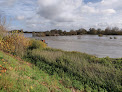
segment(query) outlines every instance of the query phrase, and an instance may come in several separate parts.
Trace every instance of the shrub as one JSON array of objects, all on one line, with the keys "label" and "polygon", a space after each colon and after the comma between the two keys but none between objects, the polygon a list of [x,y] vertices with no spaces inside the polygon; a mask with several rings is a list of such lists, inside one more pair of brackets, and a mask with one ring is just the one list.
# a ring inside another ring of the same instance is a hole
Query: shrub
[{"label": "shrub", "polygon": [[99,37],[103,37],[103,34],[98,34]]},{"label": "shrub", "polygon": [[[91,92],[91,90],[94,92],[100,90],[99,92],[105,91],[106,90],[110,92],[112,91],[119,92],[121,89],[121,70],[120,72],[121,67],[121,63],[122,59],[112,59],[108,57],[103,58],[99,58],[89,55],[83,53],[73,52],[69,52],[57,50],[49,49],[46,48],[46,49],[39,50],[39,49],[30,50],[25,58],[29,60],[41,69],[50,75],[52,75],[55,73],[56,73],[62,78],[63,78],[65,79],[61,81],[65,87],[73,87],[77,89],[83,89],[88,92]],[[64,77],[65,75],[68,77],[66,80]]]},{"label": "shrub", "polygon": [[31,50],[36,49],[41,49],[46,47],[46,44],[44,42],[37,40],[32,39],[30,42],[30,44],[28,48],[29,49]]},{"label": "shrub", "polygon": [[0,42],[0,46],[3,51],[15,54],[19,56],[23,56],[26,49],[29,45],[29,39],[28,39],[25,37],[24,36],[22,33],[12,33],[10,34],[9,34],[2,38],[2,40]]},{"label": "shrub", "polygon": [[114,39],[117,39],[117,37],[114,37]]}]

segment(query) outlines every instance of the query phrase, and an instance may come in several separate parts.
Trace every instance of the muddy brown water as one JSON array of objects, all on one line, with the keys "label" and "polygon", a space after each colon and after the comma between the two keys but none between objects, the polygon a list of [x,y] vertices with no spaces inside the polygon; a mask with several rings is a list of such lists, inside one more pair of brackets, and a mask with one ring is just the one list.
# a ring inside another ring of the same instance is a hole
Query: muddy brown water
[{"label": "muddy brown water", "polygon": [[[103,57],[109,56],[111,58],[122,58],[122,36],[112,35],[107,36],[99,37],[96,35],[83,35],[79,36],[75,35],[77,36],[55,36],[39,37],[35,37],[35,39],[41,39],[45,40],[49,47],[60,49],[67,51],[74,51],[83,52],[93,55],[100,57],[100,58]],[[32,37],[32,35],[29,36]],[[109,38],[111,37],[112,39]],[[117,39],[114,38],[116,37]]]}]

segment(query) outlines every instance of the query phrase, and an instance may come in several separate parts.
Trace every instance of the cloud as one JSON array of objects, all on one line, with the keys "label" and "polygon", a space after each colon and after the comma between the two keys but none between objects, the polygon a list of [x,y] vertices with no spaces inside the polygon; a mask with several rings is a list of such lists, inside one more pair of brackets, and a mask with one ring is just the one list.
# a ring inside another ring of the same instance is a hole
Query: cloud
[{"label": "cloud", "polygon": [[113,9],[106,9],[101,11],[103,12],[101,13],[106,14],[115,14],[117,12]]},{"label": "cloud", "polygon": [[[110,6],[114,7],[112,5],[116,6],[120,5],[120,0],[102,0],[101,3],[102,5],[110,7]],[[118,2],[119,2],[119,3],[118,4]]]},{"label": "cloud", "polygon": [[99,10],[94,8],[95,7],[91,7],[87,5],[83,5],[85,6],[81,7],[81,11],[84,13],[86,13],[95,14],[99,12]]},{"label": "cloud", "polygon": [[0,2],[0,6],[4,6],[8,7],[14,5],[17,0],[1,0]]},{"label": "cloud", "polygon": [[48,3],[48,0],[38,0],[39,4],[39,8],[37,14],[38,14],[43,17],[47,19],[59,22],[70,22],[75,21],[72,19],[74,19],[76,15],[74,13],[75,10],[77,10],[78,6],[79,8],[82,3],[82,1],[80,0],[74,0],[76,1],[72,0],[61,0],[63,1],[59,0],[50,0]]},{"label": "cloud", "polygon": [[78,29],[82,27],[87,28],[87,29],[91,27],[102,28],[104,28],[108,26],[112,26],[114,25],[119,27],[122,28],[121,23],[122,25],[122,3],[120,3],[120,0],[87,0],[87,2],[84,2],[84,0],[20,0],[0,0],[0,5],[1,5],[0,9],[0,13],[4,13],[3,12],[8,16],[14,18],[14,21],[17,22],[11,25],[15,28],[16,27],[15,24],[18,25],[20,27],[19,25],[23,23],[23,28],[24,29],[25,27],[25,30],[39,30],[48,30],[57,28],[58,29],[68,30],[73,29]]},{"label": "cloud", "polygon": [[[121,18],[119,14],[122,8],[119,6],[122,6],[122,4],[118,1],[120,0],[102,0],[98,2],[94,3],[96,2],[85,3],[81,0],[38,0],[38,6],[39,6],[36,14],[45,19],[44,20],[42,21],[46,20],[50,21],[47,24],[47,29],[48,27],[52,28],[51,26],[55,27],[55,28],[72,29],[74,28],[75,29],[82,27],[87,27],[85,28],[91,27],[95,25],[96,28],[101,27],[99,28],[104,28],[110,25],[112,25],[112,23],[117,23],[117,19],[118,20]],[[99,25],[99,23],[103,23],[105,25]],[[111,18],[114,18],[112,22]],[[114,7],[111,6],[113,5]],[[52,23],[54,24],[49,24]],[[118,11],[119,9],[120,11]]]},{"label": "cloud", "polygon": [[18,21],[19,20],[22,20],[26,17],[24,16],[17,16]]}]

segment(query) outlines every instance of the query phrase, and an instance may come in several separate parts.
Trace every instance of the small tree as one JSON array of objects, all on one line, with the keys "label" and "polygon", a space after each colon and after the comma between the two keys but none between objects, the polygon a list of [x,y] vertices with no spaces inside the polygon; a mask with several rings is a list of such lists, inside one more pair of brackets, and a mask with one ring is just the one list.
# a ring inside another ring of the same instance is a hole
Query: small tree
[{"label": "small tree", "polygon": [[0,15],[0,36],[4,36],[3,35],[6,31],[7,30],[6,27],[6,17],[4,17]]},{"label": "small tree", "polygon": [[0,15],[0,50],[2,45],[2,40],[4,35],[6,32],[6,26],[5,28],[6,22],[6,18]]},{"label": "small tree", "polygon": [[94,35],[97,34],[97,30],[94,28],[90,28],[89,31],[89,33]]}]

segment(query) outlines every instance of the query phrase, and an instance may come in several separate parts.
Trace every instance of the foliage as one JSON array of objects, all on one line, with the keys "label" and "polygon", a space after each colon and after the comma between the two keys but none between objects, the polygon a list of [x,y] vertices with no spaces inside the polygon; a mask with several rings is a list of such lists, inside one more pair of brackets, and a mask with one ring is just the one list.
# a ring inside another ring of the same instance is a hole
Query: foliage
[{"label": "foliage", "polygon": [[6,24],[6,18],[0,15],[0,45],[2,43],[2,39],[5,35],[7,31],[5,26]]},{"label": "foliage", "polygon": [[[91,90],[89,91],[97,90],[97,91],[101,90],[106,91],[106,90],[110,92],[110,91],[114,91],[117,92],[121,91],[122,86],[121,85],[121,79],[122,59],[110,59],[109,57],[103,58],[98,58],[94,56],[88,55],[84,53],[74,52],[68,52],[57,50],[52,49],[51,51],[50,47],[48,51],[48,49],[44,49],[40,50],[36,49],[29,52],[28,52],[27,56],[24,57],[29,60],[41,69],[51,75],[55,74],[56,73],[65,80],[62,80],[62,81],[65,86],[68,87],[72,86],[78,89]],[[65,78],[66,75],[71,80]],[[77,83],[72,81],[76,80],[77,82]],[[87,87],[85,86],[86,84],[87,86]],[[81,86],[78,85],[80,84]]]},{"label": "foliage", "polygon": [[[6,52],[8,52],[14,54],[30,62],[18,61],[16,60],[8,56],[8,58],[5,54],[5,58],[1,52],[0,53],[0,91],[6,91],[8,92],[17,91],[25,92],[23,91],[42,92],[54,92],[58,91],[65,92],[71,91],[71,89],[87,92],[107,92],[105,91],[112,92],[120,92],[122,91],[121,78],[122,74],[121,69],[122,71],[122,58],[118,59],[112,59],[108,57],[102,58],[98,58],[94,56],[83,53],[77,52],[71,52],[63,51],[58,49],[46,48],[46,44],[41,41],[27,38],[21,33],[20,33],[16,32],[5,35],[0,37],[0,49]],[[97,30],[93,28],[91,28],[87,33],[85,29],[81,29],[78,31],[70,30],[72,31],[68,32],[60,30],[51,30],[48,35],[52,35],[57,34],[62,35],[93,34],[105,34],[109,35],[108,33],[116,34],[114,33],[119,31],[115,28],[111,30],[108,28],[104,30],[106,31]]]},{"label": "foliage", "polygon": [[61,30],[54,29],[49,31],[41,32],[34,32],[32,33],[34,37],[35,36],[39,37],[42,36],[58,36],[73,35],[81,35],[85,34],[96,35],[100,35],[98,36],[102,37],[102,35],[122,35],[122,29],[120,29],[117,27],[112,27],[114,28],[107,27],[107,28],[103,30],[99,28],[98,29],[92,28],[91,28],[88,30],[87,30],[83,28],[81,28],[77,30],[71,30],[68,32]]},{"label": "foliage", "polygon": [[[71,92],[71,90],[70,89],[63,86],[64,85],[60,83],[60,79],[61,79],[58,75],[54,74],[55,75],[51,76],[48,74],[44,72],[34,65],[30,63],[25,61],[17,60],[15,56],[13,59],[13,56],[6,55],[5,53],[1,52],[0,53],[0,92]],[[6,72],[2,72],[1,74],[2,69],[1,71],[1,66],[7,69]]]},{"label": "foliage", "polygon": [[31,41],[30,39],[30,44],[28,48],[29,49],[33,50],[34,49],[39,49],[47,47],[45,46],[47,45],[43,42],[38,40],[32,39]]},{"label": "foliage", "polygon": [[25,36],[21,33],[15,32],[17,33],[9,33],[8,35],[4,36],[2,40],[1,41],[0,46],[3,51],[15,54],[19,56],[23,56],[26,49],[29,45],[29,39],[25,37],[23,37]]},{"label": "foliage", "polygon": [[1,36],[7,31],[6,28],[6,17],[5,16],[1,16],[0,14],[0,36]]},{"label": "foliage", "polygon": [[98,34],[99,38],[100,37],[104,36],[102,34]]}]

